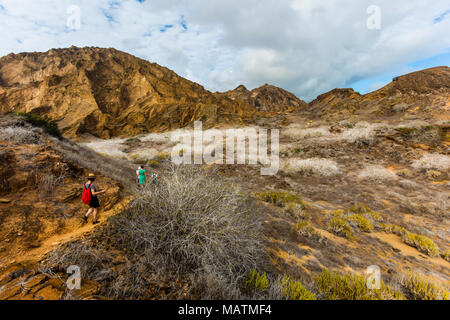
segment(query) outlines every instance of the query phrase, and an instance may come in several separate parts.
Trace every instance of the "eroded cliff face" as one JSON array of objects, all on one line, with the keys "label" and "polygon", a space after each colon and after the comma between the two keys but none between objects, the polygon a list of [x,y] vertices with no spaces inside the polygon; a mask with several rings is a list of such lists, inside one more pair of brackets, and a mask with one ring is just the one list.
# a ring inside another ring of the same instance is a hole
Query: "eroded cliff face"
[{"label": "eroded cliff face", "polygon": [[203,120],[205,128],[220,123],[232,123],[237,124],[250,119],[258,113],[256,109],[241,101],[234,101],[225,96],[213,94],[197,84],[180,77],[168,69],[113,49],[71,47],[67,49],[53,49],[44,53],[31,53],[11,54],[0,59],[0,112],[32,112],[56,121],[64,135],[73,138],[88,132],[102,138],[117,136],[131,136],[150,131],[161,131],[186,126],[197,120]]}]

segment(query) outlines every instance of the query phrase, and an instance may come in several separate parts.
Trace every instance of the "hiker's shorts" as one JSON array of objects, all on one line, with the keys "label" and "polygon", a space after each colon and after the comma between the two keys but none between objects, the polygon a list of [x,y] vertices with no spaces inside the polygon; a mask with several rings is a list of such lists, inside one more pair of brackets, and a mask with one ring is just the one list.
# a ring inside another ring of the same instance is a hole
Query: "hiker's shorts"
[{"label": "hiker's shorts", "polygon": [[96,208],[100,207],[99,201],[97,197],[93,197],[92,196],[91,201],[89,205],[91,208]]}]

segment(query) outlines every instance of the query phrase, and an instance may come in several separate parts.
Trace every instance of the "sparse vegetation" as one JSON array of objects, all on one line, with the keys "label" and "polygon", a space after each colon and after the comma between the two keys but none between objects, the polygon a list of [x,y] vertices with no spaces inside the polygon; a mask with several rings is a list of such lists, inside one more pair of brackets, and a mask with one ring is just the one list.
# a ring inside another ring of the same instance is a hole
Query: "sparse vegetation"
[{"label": "sparse vegetation", "polygon": [[261,275],[260,272],[259,274],[256,268],[251,271],[248,274],[243,280],[243,286],[247,289],[251,291],[259,291],[263,292],[267,290],[269,286],[270,285],[265,272]]},{"label": "sparse vegetation", "polygon": [[372,125],[365,122],[359,122],[352,127],[350,126],[348,130],[344,131],[342,135],[337,139],[346,141],[351,143],[360,142],[367,144],[370,144],[374,142],[376,135],[376,131],[375,131],[378,127],[378,125]]},{"label": "sparse vegetation", "polygon": [[52,147],[67,161],[72,162],[83,168],[85,168],[92,172],[104,175],[122,183],[127,187],[135,184],[135,167],[128,161],[110,157],[105,157],[90,149],[80,146],[80,145],[64,139],[60,140],[55,139],[54,143]]},{"label": "sparse vegetation", "polygon": [[342,275],[336,272],[332,272],[328,270],[323,270],[321,274],[314,277],[315,288],[319,292],[321,297],[328,300],[403,300],[404,296],[399,292],[392,289],[381,282],[381,288],[378,290],[374,289],[374,290],[369,289],[367,285],[367,280],[365,277],[354,274]]},{"label": "sparse vegetation", "polygon": [[291,127],[284,130],[283,129],[283,134],[293,139],[317,138],[319,137],[326,136],[330,135],[330,131],[327,127],[307,128]]},{"label": "sparse vegetation", "polygon": [[357,203],[348,209],[349,212],[357,214],[360,214],[371,217],[372,220],[377,221],[382,221],[383,219],[383,214],[378,212],[374,211],[364,204],[360,203]]},{"label": "sparse vegetation", "polygon": [[52,195],[54,191],[57,186],[61,185],[66,177],[62,174],[58,176],[51,172],[47,172],[39,174],[38,179],[38,185],[41,197],[48,197]]},{"label": "sparse vegetation", "polygon": [[398,179],[397,175],[385,168],[381,166],[377,165],[369,165],[371,166],[366,166],[364,169],[359,172],[358,177],[359,179],[364,180],[368,180],[380,182],[385,181],[391,181],[396,180]]},{"label": "sparse vegetation", "polygon": [[433,282],[429,280],[424,276],[420,274],[416,273],[409,273],[400,279],[400,283],[408,299],[415,300],[450,300],[450,293],[448,288],[442,287]]},{"label": "sparse vegetation", "polygon": [[0,128],[0,140],[13,141],[20,143],[27,144],[41,144],[42,141],[40,137],[32,128],[28,128],[17,126],[8,126],[10,127]]},{"label": "sparse vegetation", "polygon": [[422,158],[414,162],[412,166],[416,169],[427,169],[444,170],[448,170],[450,167],[450,157],[446,155],[440,154],[425,154]]},{"label": "sparse vegetation", "polygon": [[126,139],[124,143],[127,145],[132,145],[138,143],[142,142],[141,141],[139,138],[133,137],[135,138],[130,138]]},{"label": "sparse vegetation", "polygon": [[380,226],[384,231],[388,233],[392,233],[399,236],[402,236],[408,232],[406,229],[400,226],[393,224],[380,224]]},{"label": "sparse vegetation", "polygon": [[60,138],[61,134],[56,123],[57,122],[49,121],[39,116],[32,113],[20,112],[19,111],[18,115],[26,119],[27,122],[34,126],[43,128],[47,133],[55,137]]},{"label": "sparse vegetation", "polygon": [[344,237],[350,240],[353,239],[353,231],[349,224],[344,220],[344,219],[336,217],[332,217],[334,218],[331,218],[328,224],[328,230],[331,232]]},{"label": "sparse vegetation", "polygon": [[295,230],[301,235],[310,238],[318,235],[314,228],[309,221],[305,220],[304,220],[295,224]]},{"label": "sparse vegetation", "polygon": [[151,167],[153,168],[157,168],[161,166],[161,163],[159,161],[155,160],[148,160],[146,164]]},{"label": "sparse vegetation", "polygon": [[404,228],[400,226],[392,224],[381,224],[382,229],[386,232],[395,234],[401,237],[404,242],[409,245],[416,248],[421,252],[426,254],[432,257],[439,256],[439,249],[434,241],[424,236],[412,233],[408,231]]},{"label": "sparse vegetation", "polygon": [[336,162],[329,159],[325,159],[313,158],[311,159],[290,159],[286,161],[283,167],[282,171],[288,174],[315,175],[315,174],[328,177],[333,176],[340,174],[340,170]]},{"label": "sparse vegetation", "polygon": [[305,206],[302,197],[297,194],[289,192],[281,191],[268,191],[258,194],[259,198],[263,201],[282,207],[287,207],[289,210],[293,210],[293,206],[298,206],[303,209]]},{"label": "sparse vegetation", "polygon": [[371,232],[372,232],[374,228],[369,219],[368,219],[364,217],[359,214],[355,214],[351,216],[349,220],[356,224],[361,231],[370,233]]},{"label": "sparse vegetation", "polygon": [[303,284],[298,281],[289,279],[290,278],[286,276],[281,279],[280,285],[282,289],[283,296],[290,300],[316,300],[316,295],[308,290]]},{"label": "sparse vegetation", "polygon": [[427,237],[409,232],[406,232],[402,237],[403,241],[407,244],[418,249],[419,251],[428,255],[429,256],[434,257],[439,256],[439,250],[435,242]]},{"label": "sparse vegetation", "polygon": [[443,259],[449,262],[450,262],[450,250],[446,250],[442,252],[440,253],[442,254],[440,254]]}]

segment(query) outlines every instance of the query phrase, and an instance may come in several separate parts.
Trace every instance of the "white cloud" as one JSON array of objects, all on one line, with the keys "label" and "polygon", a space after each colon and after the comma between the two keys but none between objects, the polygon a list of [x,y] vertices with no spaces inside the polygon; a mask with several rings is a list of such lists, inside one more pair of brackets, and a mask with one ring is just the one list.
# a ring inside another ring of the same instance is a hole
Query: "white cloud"
[{"label": "white cloud", "polygon": [[[71,0],[0,0],[0,31],[2,38],[0,45],[0,56],[11,52],[34,51],[45,51],[53,47],[88,46],[113,47],[166,66],[183,76],[200,83],[210,90],[229,90],[242,83],[251,88],[268,82],[288,89],[305,99],[311,99],[323,92],[393,69],[403,68],[407,63],[441,53],[450,48],[450,15],[443,15],[448,9],[448,0],[429,1],[425,0],[358,0],[331,0],[327,1],[307,0],[213,0],[148,0],[141,3],[136,0],[113,1],[109,0]],[[369,30],[366,25],[368,6],[377,4],[381,9],[381,30]],[[68,17],[67,8],[71,5],[78,5],[81,10],[81,30],[68,30],[66,24]]]}]

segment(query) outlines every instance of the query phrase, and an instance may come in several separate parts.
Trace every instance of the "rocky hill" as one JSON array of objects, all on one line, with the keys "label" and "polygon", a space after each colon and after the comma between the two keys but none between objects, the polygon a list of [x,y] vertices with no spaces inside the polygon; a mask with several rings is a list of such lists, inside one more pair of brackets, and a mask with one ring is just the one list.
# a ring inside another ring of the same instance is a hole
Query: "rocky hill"
[{"label": "rocky hill", "polygon": [[57,122],[64,135],[68,137],[77,137],[86,132],[102,138],[108,138],[114,136],[130,136],[151,131],[162,131],[186,126],[196,120],[203,120],[206,127],[221,123],[240,123],[253,117],[257,110],[243,102],[231,100],[225,96],[213,94],[197,84],[180,77],[168,69],[113,49],[71,47],[67,49],[53,49],[44,53],[31,53],[11,54],[0,59],[0,112],[32,112]]},{"label": "rocky hill", "polygon": [[233,100],[240,100],[250,105],[259,111],[270,112],[277,112],[281,113],[301,110],[307,108],[307,103],[297,97],[293,94],[283,89],[267,84],[265,85],[250,91],[245,86],[241,85],[235,89],[222,94]]},{"label": "rocky hill", "polygon": [[343,119],[353,115],[360,116],[370,119],[388,118],[421,119],[436,119],[449,120],[448,112],[450,105],[450,67],[443,66],[419,71],[395,78],[391,83],[380,89],[365,95],[360,94],[351,89],[335,89],[319,96],[310,103],[306,113],[315,118],[332,119]]}]

